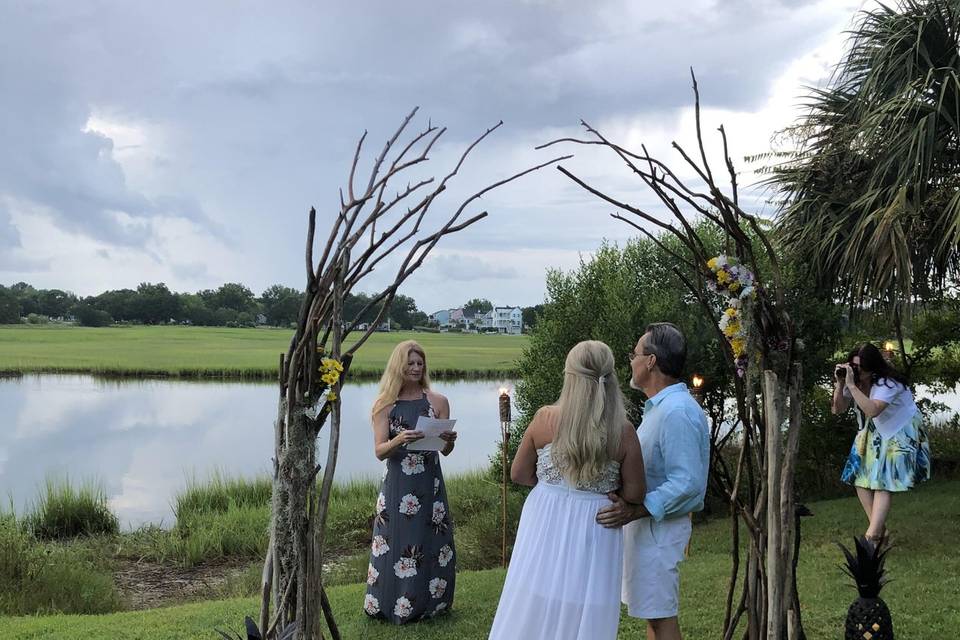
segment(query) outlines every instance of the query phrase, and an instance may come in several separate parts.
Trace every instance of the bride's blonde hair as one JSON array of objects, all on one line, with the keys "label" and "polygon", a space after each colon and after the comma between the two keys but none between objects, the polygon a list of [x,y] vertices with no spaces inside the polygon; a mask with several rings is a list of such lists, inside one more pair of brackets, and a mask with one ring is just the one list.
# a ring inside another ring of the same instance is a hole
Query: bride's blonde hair
[{"label": "bride's blonde hair", "polygon": [[416,341],[408,340],[396,345],[392,352],[380,381],[378,394],[371,413],[374,418],[380,411],[396,402],[398,396],[404,380],[404,374],[410,354],[414,353],[420,356],[424,363],[420,386],[425,390],[430,388],[426,357],[423,349]]},{"label": "bride's blonde hair", "polygon": [[565,364],[563,389],[555,405],[559,410],[559,420],[556,436],[551,447],[551,456],[567,481],[574,486],[583,486],[598,478],[609,461],[614,460],[619,450],[622,431],[627,419],[623,398],[615,372],[613,352],[604,342],[590,340],[578,343],[569,351]]}]

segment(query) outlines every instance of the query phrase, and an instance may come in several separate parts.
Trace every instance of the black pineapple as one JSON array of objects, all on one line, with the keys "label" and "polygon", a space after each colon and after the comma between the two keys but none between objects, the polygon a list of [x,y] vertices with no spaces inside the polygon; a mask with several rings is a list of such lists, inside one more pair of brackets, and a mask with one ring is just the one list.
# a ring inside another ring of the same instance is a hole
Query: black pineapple
[{"label": "black pineapple", "polygon": [[890,612],[885,602],[879,597],[879,593],[888,580],[885,576],[884,562],[887,550],[882,544],[874,545],[862,537],[854,539],[855,555],[839,544],[846,558],[846,563],[842,568],[854,581],[860,597],[849,606],[845,627],[845,640],[893,640],[894,634]]}]

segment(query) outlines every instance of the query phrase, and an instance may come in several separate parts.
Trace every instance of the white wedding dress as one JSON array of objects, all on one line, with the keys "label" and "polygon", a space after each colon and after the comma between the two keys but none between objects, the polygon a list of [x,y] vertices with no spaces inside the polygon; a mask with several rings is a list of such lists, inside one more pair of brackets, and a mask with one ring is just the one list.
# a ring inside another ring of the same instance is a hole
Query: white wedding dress
[{"label": "white wedding dress", "polygon": [[606,529],[595,522],[597,510],[611,504],[605,493],[618,490],[620,484],[619,463],[610,462],[602,475],[589,486],[573,488],[566,483],[552,461],[549,444],[538,450],[537,472],[538,482],[525,501],[510,564],[489,638],[500,640],[612,640],[616,638],[619,623],[622,567],[622,529]]}]

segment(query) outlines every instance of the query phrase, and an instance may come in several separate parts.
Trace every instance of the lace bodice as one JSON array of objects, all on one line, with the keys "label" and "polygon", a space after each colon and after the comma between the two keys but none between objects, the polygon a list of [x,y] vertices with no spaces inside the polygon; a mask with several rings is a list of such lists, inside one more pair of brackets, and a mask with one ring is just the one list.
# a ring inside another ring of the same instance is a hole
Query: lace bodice
[{"label": "lace bodice", "polygon": [[[614,491],[620,488],[620,462],[610,461],[600,476],[586,486],[576,486],[577,490],[603,494]],[[565,483],[562,473],[554,464],[550,452],[552,442],[537,450],[537,458],[536,473],[538,481],[556,485],[560,485]]]}]

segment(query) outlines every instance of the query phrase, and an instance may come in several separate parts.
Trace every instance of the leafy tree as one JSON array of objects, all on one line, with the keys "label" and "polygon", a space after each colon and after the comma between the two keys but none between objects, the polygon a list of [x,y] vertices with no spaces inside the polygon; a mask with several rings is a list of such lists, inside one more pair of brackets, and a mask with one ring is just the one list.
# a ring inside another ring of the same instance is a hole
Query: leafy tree
[{"label": "leafy tree", "polygon": [[369,303],[372,297],[364,293],[348,294],[344,301],[343,318],[348,322],[353,322],[357,320],[367,323],[372,322],[376,317],[379,308],[375,306],[371,308],[360,317],[360,313],[365,306]]},{"label": "leafy tree", "polygon": [[390,308],[389,315],[392,321],[399,325],[403,329],[412,329],[420,318],[420,316],[427,317],[419,311],[413,298],[402,294],[397,294]]},{"label": "leafy tree", "polygon": [[96,327],[102,327],[111,325],[113,320],[107,312],[96,308],[86,302],[77,303],[70,312],[76,317],[77,321],[81,326]]},{"label": "leafy tree", "polygon": [[298,315],[303,298],[303,293],[295,289],[278,284],[274,284],[264,291],[260,297],[259,302],[267,319],[268,324],[275,326],[285,326],[297,321]]},{"label": "leafy tree", "polygon": [[531,329],[536,325],[538,318],[544,311],[544,304],[539,304],[529,307],[522,308],[522,321],[524,326]]},{"label": "leafy tree", "polygon": [[39,306],[39,314],[47,316],[51,318],[61,318],[67,315],[71,307],[78,301],[74,294],[57,289],[37,291],[37,302]]},{"label": "leafy tree", "polygon": [[478,315],[485,314],[493,309],[493,305],[488,299],[473,298],[463,305],[464,312],[472,312]]},{"label": "leafy tree", "polygon": [[15,292],[5,287],[0,286],[0,324],[19,324],[21,315],[21,306],[18,298]]},{"label": "leafy tree", "polygon": [[149,283],[142,283],[137,288],[136,297],[133,301],[133,319],[138,320],[146,324],[155,324],[167,322],[171,319],[177,319],[180,315],[180,299],[170,291],[164,283],[153,284]]},{"label": "leafy tree", "polygon": [[209,308],[201,296],[197,294],[180,294],[181,318],[196,326],[216,326],[215,310]]},{"label": "leafy tree", "polygon": [[257,303],[251,290],[243,284],[237,283],[225,283],[218,288],[213,296],[212,303],[215,308],[226,308],[234,310],[238,312],[255,312],[257,309]]},{"label": "leafy tree", "polygon": [[851,33],[851,44],[829,87],[812,91],[807,114],[785,133],[799,145],[796,153],[788,153],[785,162],[773,168],[769,181],[785,200],[778,229],[787,252],[809,267],[820,288],[857,301],[877,299],[890,306],[934,295],[957,276],[960,259],[960,117],[960,7],[955,0],[901,0],[894,6],[881,5],[862,12]]},{"label": "leafy tree", "polygon": [[21,308],[20,312],[22,316],[26,316],[30,314],[40,314],[40,309],[37,297],[37,290],[32,286],[24,282],[18,282],[9,288],[18,300]]},{"label": "leafy tree", "polygon": [[109,314],[113,319],[121,321],[127,321],[135,319],[137,311],[136,300],[138,292],[130,289],[109,290],[96,296],[90,301],[91,305]]}]

